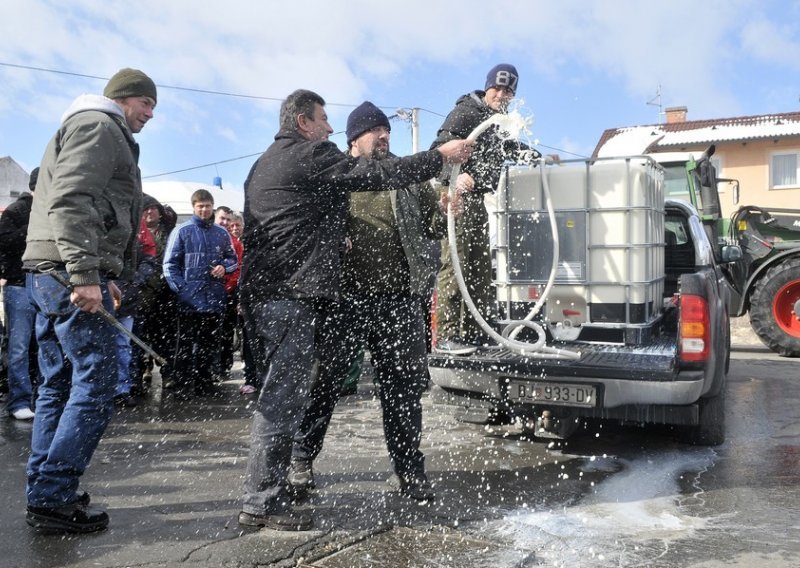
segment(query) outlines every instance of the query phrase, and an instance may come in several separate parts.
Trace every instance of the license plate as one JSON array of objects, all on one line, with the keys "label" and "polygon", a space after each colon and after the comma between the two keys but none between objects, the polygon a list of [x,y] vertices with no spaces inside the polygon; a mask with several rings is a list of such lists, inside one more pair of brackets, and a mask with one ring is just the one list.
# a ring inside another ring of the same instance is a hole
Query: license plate
[{"label": "license plate", "polygon": [[509,395],[512,400],[517,402],[588,407],[596,407],[596,387],[588,385],[565,383],[548,383],[528,381],[509,380]]}]

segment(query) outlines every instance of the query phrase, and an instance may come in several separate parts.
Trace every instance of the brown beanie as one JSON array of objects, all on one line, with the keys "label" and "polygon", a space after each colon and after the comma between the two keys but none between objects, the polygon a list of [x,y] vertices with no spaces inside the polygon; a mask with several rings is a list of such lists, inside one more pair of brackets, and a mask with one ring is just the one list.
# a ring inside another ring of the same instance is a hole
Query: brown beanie
[{"label": "brown beanie", "polygon": [[114,75],[109,81],[105,88],[103,93],[107,98],[114,99],[136,96],[147,96],[157,102],[157,93],[155,83],[145,74],[140,70],[128,68],[123,68]]}]

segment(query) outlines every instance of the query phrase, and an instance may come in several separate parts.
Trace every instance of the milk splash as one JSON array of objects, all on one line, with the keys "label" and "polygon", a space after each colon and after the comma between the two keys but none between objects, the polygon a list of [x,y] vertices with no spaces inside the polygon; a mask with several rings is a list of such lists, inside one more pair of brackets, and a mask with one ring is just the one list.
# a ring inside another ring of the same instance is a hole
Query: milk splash
[{"label": "milk splash", "polygon": [[[688,513],[685,501],[703,501],[702,489],[690,495],[681,495],[678,479],[690,472],[701,474],[713,465],[717,454],[711,449],[700,449],[694,452],[676,451],[634,459],[615,459],[616,465],[624,469],[598,485],[595,491],[578,504],[558,510],[519,514],[505,519],[497,532],[512,538],[518,548],[537,550],[538,558],[548,560],[549,565],[562,566],[592,565],[597,566],[646,565],[669,551],[676,541],[691,537],[698,531],[709,528],[714,519],[693,516]],[[615,465],[589,461],[584,467],[585,472]]]}]

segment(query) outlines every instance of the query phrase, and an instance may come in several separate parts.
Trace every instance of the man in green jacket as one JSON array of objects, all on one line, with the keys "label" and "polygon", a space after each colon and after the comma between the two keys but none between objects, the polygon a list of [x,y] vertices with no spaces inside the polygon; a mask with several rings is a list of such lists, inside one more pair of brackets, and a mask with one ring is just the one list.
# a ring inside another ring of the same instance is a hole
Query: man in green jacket
[{"label": "man in green jacket", "polygon": [[[142,188],[138,164],[139,148],[133,137],[152,118],[156,102],[156,85],[147,75],[135,69],[122,69],[110,79],[102,95],[80,95],[63,116],[59,129],[49,143],[42,160],[29,225],[23,267],[28,271],[26,286],[37,310],[37,335],[42,382],[38,392],[27,473],[27,523],[34,528],[50,532],[86,533],[104,529],[110,521],[106,512],[89,506],[90,496],[79,488],[79,481],[111,417],[117,380],[116,329],[96,313],[101,306],[113,311],[112,296],[119,297],[113,279],[131,279],[135,268],[134,252],[141,216]],[[64,288],[48,271],[56,272],[69,281],[71,290]]]},{"label": "man in green jacket", "polygon": [[[343,258],[341,287],[343,296],[323,322],[317,344],[320,359],[319,374],[310,393],[311,403],[295,438],[289,482],[296,493],[301,494],[314,485],[311,465],[321,449],[327,428],[350,366],[363,346],[370,350],[379,388],[385,437],[393,467],[399,479],[401,492],[414,499],[424,501],[434,499],[434,494],[425,472],[423,455],[419,448],[422,416],[420,399],[427,382],[426,367],[425,301],[432,293],[435,263],[431,248],[445,234],[446,223],[443,213],[447,204],[447,193],[440,199],[437,191],[426,183],[399,187],[391,190],[351,193],[347,232],[352,245]],[[385,114],[371,102],[364,102],[349,115],[346,129],[350,156],[382,160],[389,156],[390,123]]]}]

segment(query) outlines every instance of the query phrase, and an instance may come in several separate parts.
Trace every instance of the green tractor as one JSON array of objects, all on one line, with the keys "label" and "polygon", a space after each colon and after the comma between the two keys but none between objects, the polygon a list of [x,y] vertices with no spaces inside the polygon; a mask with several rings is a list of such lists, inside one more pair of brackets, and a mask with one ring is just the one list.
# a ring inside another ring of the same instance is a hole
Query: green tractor
[{"label": "green tractor", "polygon": [[665,169],[665,197],[684,199],[692,203],[699,212],[710,241],[715,244],[715,257],[723,266],[732,291],[729,309],[731,317],[740,317],[749,312],[751,326],[763,343],[781,356],[800,357],[800,210],[767,208],[749,205],[740,207],[729,219],[722,218],[718,183],[728,183],[733,187],[734,203],[738,204],[739,184],[737,180],[717,178],[715,169],[710,159],[716,148],[712,145],[696,159],[691,156],[673,162],[674,155],[653,156]]}]

